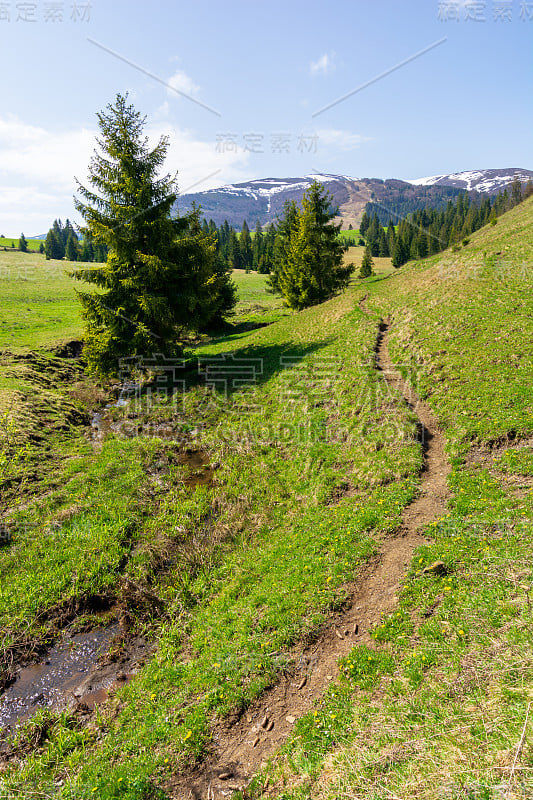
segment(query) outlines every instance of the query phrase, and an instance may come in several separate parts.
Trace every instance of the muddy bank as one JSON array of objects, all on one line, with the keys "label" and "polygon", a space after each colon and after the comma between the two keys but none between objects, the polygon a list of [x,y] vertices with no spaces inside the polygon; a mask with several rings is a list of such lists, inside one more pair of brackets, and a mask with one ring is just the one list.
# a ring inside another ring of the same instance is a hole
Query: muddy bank
[{"label": "muddy bank", "polygon": [[255,774],[288,739],[296,721],[311,710],[339,673],[339,659],[348,655],[355,645],[373,646],[372,630],[382,619],[382,614],[390,614],[396,609],[403,580],[416,548],[426,542],[426,526],[444,513],[450,493],[446,483],[450,468],[444,453],[444,437],[437,420],[429,406],[418,397],[393,364],[388,349],[389,322],[382,322],[376,339],[375,366],[383,381],[390,385],[418,417],[418,433],[423,455],[419,495],[403,510],[401,524],[394,535],[381,540],[379,551],[361,570],[355,581],[345,587],[348,598],[342,610],[332,614],[316,643],[301,642],[289,653],[292,665],[272,688],[266,692],[235,722],[224,721],[214,728],[209,751],[204,761],[186,774],[177,774],[163,786],[171,798],[207,798],[221,800],[237,790],[244,791]]},{"label": "muddy bank", "polygon": [[65,634],[57,644],[49,650],[39,662],[18,668],[14,682],[0,695],[0,754],[7,754],[9,750],[9,740],[19,725],[29,720],[40,710],[58,711],[79,709],[90,711],[104,703],[115,690],[129,681],[138,671],[151,651],[151,645],[141,637],[126,642],[120,624],[116,622],[106,627],[95,628],[87,632],[74,634]]},{"label": "muddy bank", "polygon": [[120,405],[126,405],[127,401],[119,402],[94,413],[91,421],[92,439],[95,445],[99,445],[110,435],[126,438],[134,438],[140,436],[158,438],[168,442],[175,442],[180,448],[180,452],[173,457],[171,461],[187,468],[187,473],[183,480],[184,485],[189,488],[212,485],[217,464],[212,465],[208,454],[197,446],[194,445],[198,430],[184,424],[175,423],[171,421],[143,424],[137,419],[121,418],[116,420],[113,415],[113,409]]}]

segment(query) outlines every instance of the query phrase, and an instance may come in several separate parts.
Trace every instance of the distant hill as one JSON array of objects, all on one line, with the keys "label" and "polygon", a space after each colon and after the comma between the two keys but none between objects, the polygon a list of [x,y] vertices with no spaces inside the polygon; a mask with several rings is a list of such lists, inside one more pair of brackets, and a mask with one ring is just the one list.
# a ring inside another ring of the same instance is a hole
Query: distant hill
[{"label": "distant hill", "polygon": [[497,170],[487,170],[444,175],[407,181],[397,179],[359,178],[330,174],[314,174],[290,178],[267,178],[229,185],[201,192],[181,195],[178,202],[179,213],[184,213],[189,210],[194,202],[201,205],[206,220],[213,219],[218,226],[226,220],[235,227],[240,228],[245,218],[252,228],[258,221],[264,226],[274,222],[283,209],[285,202],[293,200],[299,204],[305,191],[314,180],[319,180],[332,195],[344,227],[358,227],[367,202],[381,204],[384,215],[404,215],[427,205],[441,207],[464,191],[495,194],[511,182],[517,173],[524,183],[533,177],[533,171],[510,168]]},{"label": "distant hill", "polygon": [[520,168],[506,168],[504,169],[492,169],[460,172],[451,174],[415,179],[409,182],[418,186],[446,186],[468,191],[474,191],[491,194],[496,194],[505,189],[513,180],[517,176],[525,183],[533,179],[533,171]]}]

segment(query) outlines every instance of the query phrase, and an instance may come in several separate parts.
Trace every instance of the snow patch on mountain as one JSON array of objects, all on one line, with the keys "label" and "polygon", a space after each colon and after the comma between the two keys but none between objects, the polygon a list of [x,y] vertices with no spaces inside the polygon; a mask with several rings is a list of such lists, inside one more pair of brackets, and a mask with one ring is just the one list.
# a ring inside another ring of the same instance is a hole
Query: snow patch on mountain
[{"label": "snow patch on mountain", "polygon": [[435,184],[437,181],[446,176],[440,175],[435,176],[425,177],[424,178],[410,179],[407,182],[414,185],[425,186],[429,186]]},{"label": "snow patch on mountain", "polygon": [[314,181],[326,184],[332,182],[342,179],[350,181],[355,180],[346,176],[341,176],[329,174],[312,173],[301,178],[285,179],[269,178],[254,180],[244,183],[226,185],[218,188],[207,190],[204,194],[222,193],[237,196],[247,196],[257,200],[261,198],[266,198],[269,202],[273,195],[288,191],[300,191],[308,189]]},{"label": "snow patch on mountain", "polygon": [[410,184],[421,186],[446,185],[470,191],[475,191],[487,193],[495,193],[506,188],[517,175],[522,182],[526,182],[533,177],[532,171],[515,168],[476,170],[413,179],[409,180]]}]

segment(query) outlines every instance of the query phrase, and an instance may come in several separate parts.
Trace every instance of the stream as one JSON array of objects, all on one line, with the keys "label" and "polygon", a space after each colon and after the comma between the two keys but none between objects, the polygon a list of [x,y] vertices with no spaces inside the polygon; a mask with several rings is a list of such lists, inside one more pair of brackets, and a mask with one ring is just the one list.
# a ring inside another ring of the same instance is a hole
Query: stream
[{"label": "stream", "polygon": [[40,709],[59,711],[76,708],[82,704],[85,709],[92,710],[107,700],[111,692],[131,679],[150,649],[144,639],[138,639],[126,654],[116,659],[106,657],[115,640],[121,634],[118,622],[106,627],[96,628],[88,632],[64,636],[47,654],[41,662],[20,668],[14,682],[8,687],[0,698],[0,752],[5,749],[6,740],[20,724],[28,720]]}]

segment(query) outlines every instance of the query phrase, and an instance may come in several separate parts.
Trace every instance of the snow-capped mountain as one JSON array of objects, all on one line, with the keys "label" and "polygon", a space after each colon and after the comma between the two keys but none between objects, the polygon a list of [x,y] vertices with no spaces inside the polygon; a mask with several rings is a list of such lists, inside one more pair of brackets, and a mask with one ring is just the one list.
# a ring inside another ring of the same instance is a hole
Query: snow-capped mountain
[{"label": "snow-capped mountain", "polygon": [[423,178],[414,179],[408,182],[418,186],[448,186],[468,191],[474,191],[493,194],[503,191],[517,176],[523,183],[533,179],[533,171],[517,168],[506,168],[504,169],[492,169],[468,171],[444,175],[440,175]]},{"label": "snow-capped mountain", "polygon": [[219,225],[227,220],[230,225],[240,229],[244,220],[253,228],[258,220],[263,226],[275,221],[282,212],[286,201],[294,201],[300,205],[303,194],[315,180],[320,181],[333,197],[333,204],[339,208],[339,218],[347,228],[350,223],[357,228],[367,203],[377,203],[387,214],[400,216],[427,205],[441,207],[465,190],[470,191],[496,193],[512,181],[516,174],[526,183],[533,176],[533,172],[522,169],[504,169],[466,172],[405,181],[396,179],[359,178],[322,173],[288,178],[267,178],[229,185],[201,192],[182,195],[178,201],[178,211],[182,214],[190,210],[193,202],[201,205],[204,216]]},{"label": "snow-capped mountain", "polygon": [[282,211],[285,203],[292,200],[300,204],[304,192],[309,188],[314,181],[320,181],[333,195],[337,205],[349,198],[344,183],[353,179],[336,175],[312,174],[296,178],[267,178],[241,183],[228,185],[202,192],[182,195],[177,203],[180,213],[187,211],[194,202],[201,204],[204,215],[207,219],[212,219],[218,224],[222,224],[226,218],[231,225],[240,227],[244,219],[252,226],[258,220],[264,225],[275,220]]}]

